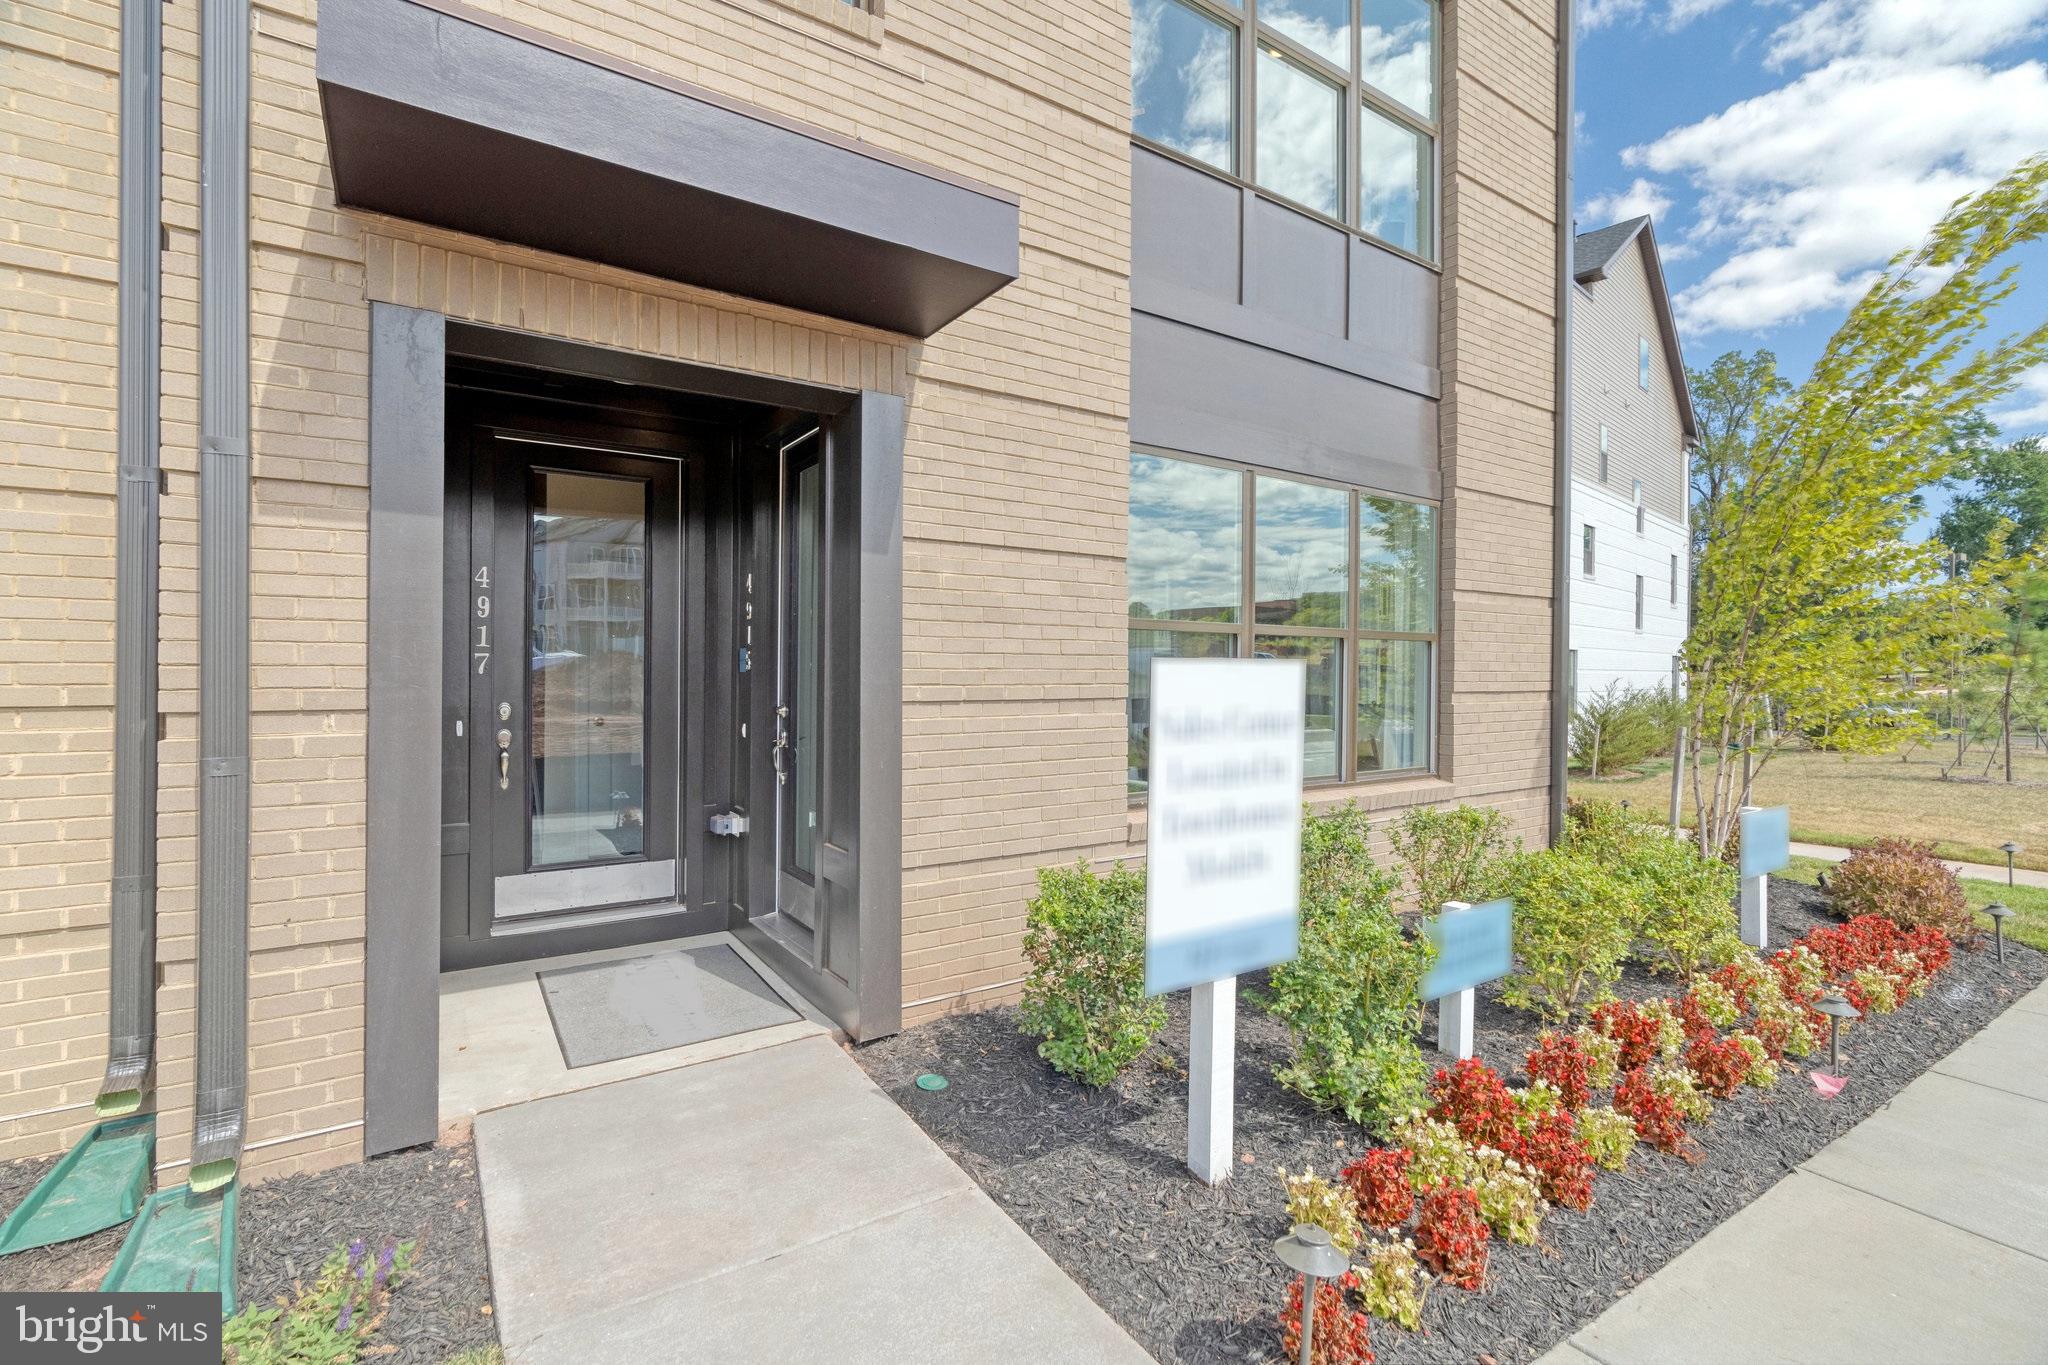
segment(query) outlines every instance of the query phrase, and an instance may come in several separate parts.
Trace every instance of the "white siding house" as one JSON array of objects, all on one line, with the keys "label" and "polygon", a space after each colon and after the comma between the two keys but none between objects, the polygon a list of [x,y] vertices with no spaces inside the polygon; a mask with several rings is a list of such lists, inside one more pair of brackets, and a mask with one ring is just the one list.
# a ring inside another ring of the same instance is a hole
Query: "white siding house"
[{"label": "white siding house", "polygon": [[1576,237],[1572,345],[1573,440],[1571,453],[1573,546],[1570,617],[1572,683],[1575,700],[1617,683],[1639,688],[1670,687],[1689,619],[1688,449],[1698,434],[1651,222],[1645,216]]}]

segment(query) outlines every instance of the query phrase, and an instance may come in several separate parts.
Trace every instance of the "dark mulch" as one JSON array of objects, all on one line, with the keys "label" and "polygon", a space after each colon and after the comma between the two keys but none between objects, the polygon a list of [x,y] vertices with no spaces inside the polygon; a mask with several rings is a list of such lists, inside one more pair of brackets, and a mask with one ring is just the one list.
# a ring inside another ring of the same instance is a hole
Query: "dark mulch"
[{"label": "dark mulch", "polygon": [[[1369,1145],[1358,1128],[1312,1109],[1270,1079],[1285,1054],[1285,1033],[1272,1019],[1241,1003],[1237,1079],[1237,1176],[1219,1189],[1205,1188],[1185,1171],[1187,1012],[1183,994],[1160,1041],[1114,1085],[1096,1093],[1054,1074],[1017,1030],[1012,1008],[952,1016],[855,1051],[856,1059],[1104,1308],[1163,1362],[1279,1361],[1274,1318],[1286,1280],[1269,1247],[1286,1230],[1277,1167],[1333,1171]],[[1625,1173],[1600,1173],[1589,1212],[1551,1211],[1536,1248],[1493,1242],[1488,1287],[1477,1294],[1440,1286],[1428,1297],[1421,1334],[1374,1322],[1373,1344],[1383,1362],[1472,1362],[1487,1354],[1503,1364],[1533,1360],[1872,1111],[2048,975],[2048,955],[2010,944],[2004,968],[1988,952],[1960,953],[1926,996],[1845,1036],[1843,1095],[1823,1101],[1798,1069],[1769,1091],[1745,1089],[1696,1132],[1705,1154],[1696,1165],[1640,1148]],[[1540,1026],[1481,993],[1477,1053],[1514,1080]],[[1788,943],[1822,921],[1820,893],[1795,882],[1772,883],[1773,947]],[[1633,972],[1623,988],[1632,994],[1669,993],[1670,985]],[[951,1088],[928,1094],[911,1083],[924,1070],[944,1073]]]},{"label": "dark mulch", "polygon": [[[483,1209],[473,1142],[465,1135],[432,1148],[414,1149],[314,1174],[285,1177],[249,1187],[241,1197],[238,1230],[240,1301],[244,1305],[266,1305],[291,1292],[295,1281],[310,1281],[333,1249],[358,1237],[375,1248],[391,1237],[417,1243],[413,1270],[400,1284],[376,1342],[396,1349],[376,1358],[391,1365],[440,1365],[455,1353],[496,1343],[484,1232]],[[0,1288],[20,1290],[96,1290],[127,1230],[123,1226],[71,1243],[0,1258]],[[49,1160],[0,1163],[0,1210],[11,1209],[52,1164]]]}]

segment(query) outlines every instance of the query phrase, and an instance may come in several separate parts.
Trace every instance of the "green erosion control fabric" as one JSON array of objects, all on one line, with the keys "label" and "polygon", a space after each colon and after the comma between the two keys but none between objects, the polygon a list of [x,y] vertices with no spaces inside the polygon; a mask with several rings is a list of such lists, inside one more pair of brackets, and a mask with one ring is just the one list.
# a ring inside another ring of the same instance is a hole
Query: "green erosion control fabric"
[{"label": "green erosion control fabric", "polygon": [[43,1179],[0,1227],[0,1255],[66,1241],[119,1225],[135,1216],[147,1189],[154,1152],[154,1116],[146,1115],[96,1125]]},{"label": "green erosion control fabric", "polygon": [[100,1288],[104,1292],[151,1292],[218,1291],[224,1317],[234,1313],[235,1218],[238,1184],[231,1184],[224,1191],[200,1194],[183,1185],[151,1196]]}]

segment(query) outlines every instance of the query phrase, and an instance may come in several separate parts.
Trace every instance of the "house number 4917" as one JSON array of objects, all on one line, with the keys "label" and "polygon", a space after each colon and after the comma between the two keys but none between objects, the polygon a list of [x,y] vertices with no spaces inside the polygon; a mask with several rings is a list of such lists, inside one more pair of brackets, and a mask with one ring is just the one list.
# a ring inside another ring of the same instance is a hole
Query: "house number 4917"
[{"label": "house number 4917", "polygon": [[472,648],[476,674],[481,675],[486,672],[491,658],[489,617],[491,613],[490,570],[488,565],[480,565],[473,576],[474,583],[479,590],[474,600],[474,627],[475,635]]}]

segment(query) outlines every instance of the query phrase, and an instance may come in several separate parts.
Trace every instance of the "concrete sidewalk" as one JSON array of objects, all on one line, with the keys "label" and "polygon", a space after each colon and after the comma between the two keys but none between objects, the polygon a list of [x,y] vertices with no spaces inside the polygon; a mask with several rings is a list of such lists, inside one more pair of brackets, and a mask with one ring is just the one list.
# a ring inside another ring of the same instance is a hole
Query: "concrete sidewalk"
[{"label": "concrete sidewalk", "polygon": [[829,1038],[814,1037],[485,1113],[475,1123],[497,1322],[510,1365],[829,1361],[837,1365],[1034,1361],[1145,1365],[1149,1358]]},{"label": "concrete sidewalk", "polygon": [[[2006,867],[1949,860],[1942,860],[1961,877],[2007,884]],[[1792,842],[1790,846],[1790,853],[1839,863],[1851,856],[1852,850],[1840,847],[1799,842]],[[2012,884],[2034,887],[2048,888],[2048,872],[2021,867],[2012,870]]]},{"label": "concrete sidewalk", "polygon": [[1928,1365],[1997,1365],[2048,1362],[2048,985],[2038,988],[1865,1120],[1613,1305],[1603,1315],[1545,1356],[1538,1365],[1858,1365],[1894,1361]]}]

